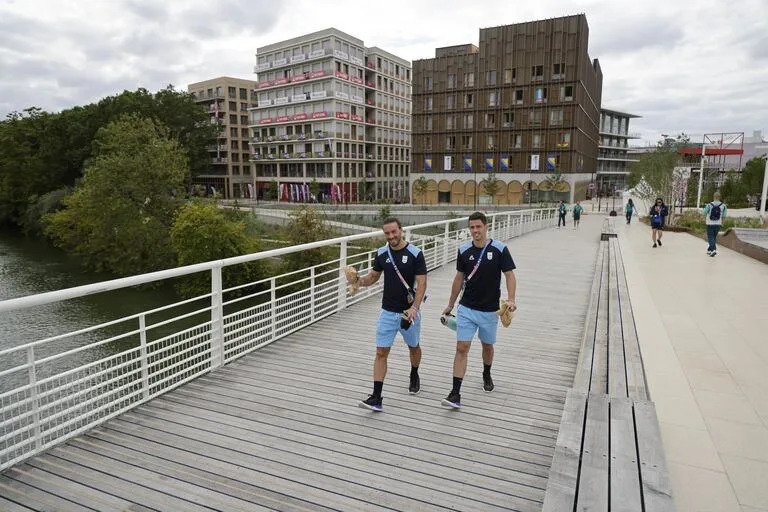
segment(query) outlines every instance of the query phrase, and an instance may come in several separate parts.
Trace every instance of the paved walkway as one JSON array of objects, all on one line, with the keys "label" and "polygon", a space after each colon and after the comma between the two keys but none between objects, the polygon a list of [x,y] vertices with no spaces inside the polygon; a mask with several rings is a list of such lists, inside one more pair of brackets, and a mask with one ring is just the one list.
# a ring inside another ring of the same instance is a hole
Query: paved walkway
[{"label": "paved walkway", "polygon": [[716,258],[706,257],[706,241],[684,233],[665,233],[661,248],[652,249],[649,228],[638,222],[628,226],[619,217],[617,225],[634,313],[652,400],[656,403],[678,511],[752,512],[768,511],[768,265],[721,247]]}]

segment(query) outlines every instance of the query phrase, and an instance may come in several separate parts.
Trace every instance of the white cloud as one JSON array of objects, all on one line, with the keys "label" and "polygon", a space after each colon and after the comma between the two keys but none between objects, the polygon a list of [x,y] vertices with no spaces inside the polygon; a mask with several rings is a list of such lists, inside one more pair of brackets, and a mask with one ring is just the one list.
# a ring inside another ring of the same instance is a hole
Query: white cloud
[{"label": "white cloud", "polygon": [[706,0],[689,7],[677,2],[654,0],[639,2],[545,0],[527,3],[490,0],[474,3],[456,0],[415,2],[396,0],[386,2],[293,0],[285,2],[234,0],[219,2],[197,0],[175,3],[160,3],[149,0],[55,2],[0,0],[0,115],[34,105],[53,111],[98,100],[103,96],[138,87],[156,90],[170,83],[184,89],[188,83],[222,75],[252,78],[255,48],[332,26],[409,60],[433,57],[435,47],[477,42],[479,28],[580,13],[586,14],[590,29],[590,57],[600,59],[604,77],[602,105],[644,116],[631,122],[631,130],[641,132],[645,140],[653,141],[662,133],[687,132],[695,139],[708,132],[767,130],[768,97],[762,90],[768,82],[768,1],[744,0],[726,6],[716,0]]}]

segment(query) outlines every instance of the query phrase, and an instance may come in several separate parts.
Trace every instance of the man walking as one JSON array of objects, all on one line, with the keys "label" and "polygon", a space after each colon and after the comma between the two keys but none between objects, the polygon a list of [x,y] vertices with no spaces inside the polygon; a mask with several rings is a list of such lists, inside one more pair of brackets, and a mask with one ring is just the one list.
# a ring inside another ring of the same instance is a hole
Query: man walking
[{"label": "man walking", "polygon": [[720,201],[720,192],[715,192],[713,196],[713,201],[705,205],[704,212],[707,229],[708,246],[707,253],[710,257],[716,256],[717,252],[716,243],[716,239],[724,219],[727,215],[727,207],[724,203]]},{"label": "man walking", "polygon": [[580,217],[583,211],[583,207],[580,205],[580,201],[577,200],[572,210],[573,221],[574,225],[574,229],[578,228],[580,221]]},{"label": "man walking", "polygon": [[567,206],[562,199],[560,200],[558,206],[558,228],[560,228],[562,221],[562,226],[565,227],[566,225],[566,220]]},{"label": "man walking", "polygon": [[450,314],[461,290],[463,291],[457,313],[457,345],[453,368],[453,386],[447,398],[442,400],[442,405],[457,409],[461,407],[460,389],[466,371],[469,348],[476,332],[482,344],[483,372],[483,390],[490,393],[494,388],[491,372],[499,318],[495,312],[499,309],[501,274],[505,277],[507,293],[507,307],[514,312],[516,308],[515,302],[516,282],[514,273],[515,265],[508,249],[502,242],[487,239],[487,217],[478,211],[469,216],[469,229],[473,240],[459,246],[456,266],[457,272],[452,285],[449,302],[442,314],[446,315]]},{"label": "man walking", "polygon": [[373,371],[373,393],[366,399],[359,402],[359,406],[378,412],[382,410],[382,389],[387,370],[387,359],[397,333],[401,334],[409,349],[411,365],[409,392],[414,395],[420,391],[420,381],[418,370],[421,358],[420,337],[421,316],[418,311],[425,296],[427,269],[422,251],[403,239],[402,225],[398,219],[392,217],[385,220],[382,229],[388,243],[378,250],[371,271],[363,277],[357,276],[355,272],[347,273],[347,279],[351,284],[359,286],[369,286],[377,282],[383,271],[384,281],[382,308],[378,321],[376,335],[376,353]]}]

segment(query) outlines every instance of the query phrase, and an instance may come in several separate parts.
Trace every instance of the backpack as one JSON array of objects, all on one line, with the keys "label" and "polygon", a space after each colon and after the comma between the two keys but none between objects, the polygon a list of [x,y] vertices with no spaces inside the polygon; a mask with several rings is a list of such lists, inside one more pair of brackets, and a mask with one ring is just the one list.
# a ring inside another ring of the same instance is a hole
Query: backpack
[{"label": "backpack", "polygon": [[654,206],[651,213],[652,213],[651,218],[652,222],[656,224],[660,224],[662,221],[661,207],[656,207]]},{"label": "backpack", "polygon": [[721,219],[722,211],[722,207],[723,203],[715,204],[711,202],[711,208],[709,214],[709,219],[713,221],[717,221]]}]

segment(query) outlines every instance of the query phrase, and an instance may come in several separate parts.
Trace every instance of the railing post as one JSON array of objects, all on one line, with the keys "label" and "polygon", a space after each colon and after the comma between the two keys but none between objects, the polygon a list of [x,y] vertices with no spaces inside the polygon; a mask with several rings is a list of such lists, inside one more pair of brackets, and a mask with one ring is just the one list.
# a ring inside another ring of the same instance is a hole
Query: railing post
[{"label": "railing post", "polygon": [[39,404],[36,373],[35,361],[34,346],[29,346],[27,349],[27,355],[28,375],[30,387],[30,397],[32,401],[33,421],[33,430],[35,442],[35,450],[39,451],[41,447],[40,416],[39,413]]},{"label": "railing post", "polygon": [[512,234],[512,225],[511,214],[508,213],[506,217],[506,227],[505,238],[507,239],[511,239],[513,235]]},{"label": "railing post", "polygon": [[315,321],[315,268],[314,266],[310,268],[310,321]]},{"label": "railing post", "polygon": [[149,396],[148,366],[147,353],[146,319],[145,314],[142,313],[139,317],[140,339],[140,364],[141,368],[142,390],[143,396],[146,400]]},{"label": "railing post", "polygon": [[275,339],[276,331],[277,309],[276,292],[276,278],[272,277],[270,280],[270,322],[271,332],[270,341],[273,341]]},{"label": "railing post", "polygon": [[344,270],[347,265],[347,241],[343,240],[340,244],[340,248],[338,280],[338,305],[337,309],[341,310],[345,308],[347,304],[347,297],[346,278]]},{"label": "railing post", "polygon": [[212,293],[211,298],[211,369],[216,368],[223,365],[224,360],[223,353],[223,340],[224,336],[223,327],[222,268],[220,264],[215,266],[211,270],[211,289]]},{"label": "railing post", "polygon": [[444,230],[443,241],[443,266],[447,265],[448,261],[448,247],[449,231],[450,221],[446,221]]}]

